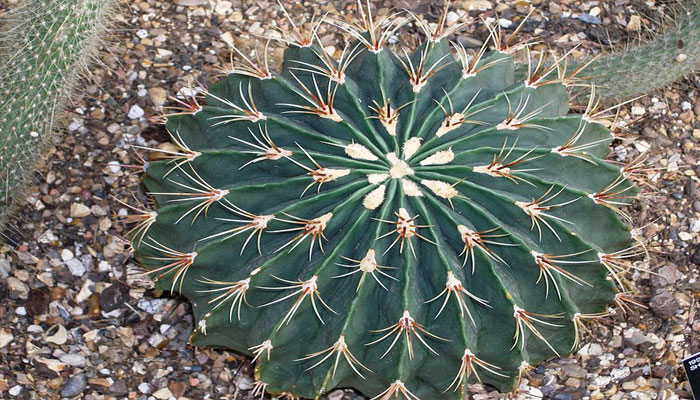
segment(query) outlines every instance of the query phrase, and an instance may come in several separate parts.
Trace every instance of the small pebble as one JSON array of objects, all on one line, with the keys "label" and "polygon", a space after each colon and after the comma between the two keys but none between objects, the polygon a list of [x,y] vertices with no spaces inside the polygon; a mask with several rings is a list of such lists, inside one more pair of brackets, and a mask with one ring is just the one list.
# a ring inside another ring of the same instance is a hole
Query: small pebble
[{"label": "small pebble", "polygon": [[139,105],[135,104],[133,105],[132,105],[127,114],[128,118],[133,119],[138,119],[142,118],[145,114],[145,112]]},{"label": "small pebble", "polygon": [[138,389],[141,393],[145,394],[150,393],[151,390],[149,385],[146,383],[142,383],[138,385]]},{"label": "small pebble", "polygon": [[22,390],[22,388],[20,385],[16,385],[9,389],[8,393],[12,396],[15,397],[19,395]]},{"label": "small pebble", "polygon": [[68,339],[67,329],[61,325],[56,325],[49,329],[50,334],[46,336],[46,341],[58,345],[62,345],[66,343]]},{"label": "small pebble", "polygon": [[64,261],[68,261],[73,259],[74,257],[74,255],[72,251],[68,249],[63,249],[61,252],[61,259]]},{"label": "small pebble", "polygon": [[631,110],[632,114],[640,116],[645,114],[645,107],[633,106]]},{"label": "small pebble", "polygon": [[79,368],[85,367],[86,363],[86,359],[84,356],[77,354],[65,354],[61,356],[60,355],[59,360],[64,363],[74,367],[81,367]]},{"label": "small pebble", "polygon": [[153,396],[157,399],[165,400],[170,398],[174,396],[173,395],[169,388],[165,387],[160,389],[153,393]]},{"label": "small pebble", "polygon": [[513,23],[511,20],[503,18],[500,18],[498,21],[499,24],[502,28],[506,29],[510,28],[513,24]]},{"label": "small pebble", "polygon": [[70,209],[70,216],[76,218],[86,217],[86,216],[90,215],[90,208],[87,206],[81,203],[72,203]]},{"label": "small pebble", "polygon": [[66,266],[67,266],[71,274],[71,275],[79,277],[84,275],[87,271],[87,270],[85,266],[80,260],[76,259],[71,259],[66,262]]},{"label": "small pebble", "polygon": [[224,15],[232,8],[233,4],[232,2],[228,1],[219,1],[215,7],[215,12],[220,15]]},{"label": "small pebble", "polygon": [[79,395],[86,389],[87,385],[87,377],[83,374],[77,374],[70,377],[66,383],[62,388],[60,393],[62,397],[67,398],[71,398]]},{"label": "small pebble", "polygon": [[0,349],[1,349],[13,342],[14,336],[11,331],[7,331],[4,329],[0,329]]}]

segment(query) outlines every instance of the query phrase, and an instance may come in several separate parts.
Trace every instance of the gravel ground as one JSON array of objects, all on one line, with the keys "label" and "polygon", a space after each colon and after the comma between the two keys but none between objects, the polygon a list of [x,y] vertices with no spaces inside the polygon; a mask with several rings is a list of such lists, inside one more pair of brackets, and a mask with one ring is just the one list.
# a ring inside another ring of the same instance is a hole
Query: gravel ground
[{"label": "gravel ground", "polygon": [[[288,26],[274,1],[170,0],[123,0],[112,42],[91,82],[84,83],[84,97],[70,106],[61,135],[41,166],[15,226],[3,233],[9,240],[0,250],[0,397],[6,399],[41,399],[82,396],[87,399],[252,398],[252,365],[246,357],[221,350],[199,349],[186,345],[193,328],[189,305],[182,299],[152,289],[148,278],[141,277],[122,237],[126,230],[117,218],[128,211],[117,199],[136,205],[148,202],[130,165],[140,161],[128,143],[154,146],[168,139],[162,126],[156,123],[169,98],[190,85],[212,83],[229,52],[229,43],[251,51],[258,35],[275,35]],[[649,261],[637,260],[637,266],[657,273],[636,272],[629,278],[647,309],[638,308],[590,324],[582,349],[572,357],[545,362],[523,382],[521,398],[574,399],[676,399],[691,397],[680,360],[700,349],[700,321],[695,303],[700,293],[700,191],[697,180],[700,133],[700,80],[692,77],[677,86],[627,105],[622,114],[626,121],[638,120],[615,146],[615,159],[627,162],[651,145],[650,194],[629,211],[652,252]],[[649,15],[659,15],[654,3],[630,0],[576,2],[570,0],[499,2],[491,0],[455,0],[451,20],[475,18],[457,39],[469,46],[478,47],[487,34],[477,17],[492,18],[498,13],[503,27],[515,28],[532,3],[537,9],[525,26],[523,38],[536,37],[560,55],[577,45],[574,58],[636,39],[640,28],[657,29]],[[353,1],[314,0],[288,6],[296,16],[354,9]],[[409,7],[435,18],[438,11],[415,1],[383,0],[376,4],[382,14],[392,7]],[[469,395],[474,399],[496,399],[503,395],[476,384]],[[340,43],[340,36],[322,27],[319,35],[325,44]],[[329,393],[328,399],[362,398],[348,390]],[[407,32],[398,39],[407,46],[416,42],[418,36]],[[273,60],[280,60],[281,48],[272,48]]]}]

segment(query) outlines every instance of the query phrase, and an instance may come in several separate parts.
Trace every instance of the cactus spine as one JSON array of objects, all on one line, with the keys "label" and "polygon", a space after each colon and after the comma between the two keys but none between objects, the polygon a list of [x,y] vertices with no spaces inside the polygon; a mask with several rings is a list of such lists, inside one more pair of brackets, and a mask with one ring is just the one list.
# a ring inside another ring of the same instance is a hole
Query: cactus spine
[{"label": "cactus spine", "polygon": [[116,1],[110,0],[27,0],[0,18],[0,53],[3,57],[0,61],[0,171],[0,230],[4,227],[11,212],[31,179],[35,164],[45,148],[50,144],[56,121],[65,103],[73,93],[77,82],[93,59]]},{"label": "cactus spine", "polygon": [[647,94],[667,86],[700,69],[700,3],[696,0],[680,0],[674,7],[677,15],[673,24],[666,32],[636,46],[617,52],[602,55],[589,63],[584,73],[596,84],[599,96],[612,101],[620,101]]},{"label": "cactus spine", "polygon": [[[621,281],[638,249],[619,209],[636,199],[639,161],[625,167],[605,161],[613,137],[611,116],[591,105],[584,114],[569,114],[569,90],[582,82],[561,68],[532,64],[527,78],[515,81],[512,40],[492,27],[493,52],[484,47],[474,55],[445,39],[458,26],[428,25],[420,19],[394,15],[378,18],[360,4],[358,23],[334,20],[330,23],[353,37],[339,62],[331,59],[315,42],[314,34],[299,29],[291,36],[280,76],[246,58],[232,67],[224,80],[205,92],[205,100],[185,99],[181,111],[168,117],[166,126],[177,148],[145,166],[144,183],[158,205],[157,211],[142,210],[126,220],[137,222],[130,233],[136,256],[161,288],[181,293],[191,300],[198,327],[192,341],[199,346],[225,346],[255,357],[258,394],[267,391],[293,398],[313,398],[336,387],[353,387],[375,399],[459,399],[472,383],[480,381],[511,391],[530,367],[547,358],[566,355],[577,348],[583,322],[610,314],[609,305],[627,300]],[[386,40],[411,19],[425,32],[426,40],[413,54],[392,52]]]}]

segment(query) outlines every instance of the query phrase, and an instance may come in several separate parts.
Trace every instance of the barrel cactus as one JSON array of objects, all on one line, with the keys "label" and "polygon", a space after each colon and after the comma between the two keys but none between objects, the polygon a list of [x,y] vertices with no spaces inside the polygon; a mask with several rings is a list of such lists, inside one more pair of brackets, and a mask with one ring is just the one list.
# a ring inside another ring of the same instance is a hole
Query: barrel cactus
[{"label": "barrel cactus", "polygon": [[[414,16],[398,15],[376,18],[361,4],[359,23],[329,22],[351,36],[339,61],[331,59],[317,43],[315,33],[297,29],[288,39],[281,74],[272,74],[264,60],[242,57],[222,81],[203,92],[204,99],[180,99],[182,109],[168,116],[166,126],[177,150],[167,151],[144,167],[144,183],[159,208],[130,216],[135,255],[160,288],[182,294],[191,300],[197,324],[191,341],[198,346],[222,346],[255,357],[256,395],[266,392],[291,398],[314,398],[336,387],[352,387],[375,399],[457,399],[476,381],[510,392],[533,364],[575,351],[585,321],[610,314],[610,305],[627,299],[621,282],[637,249],[630,228],[621,220],[619,208],[629,204],[639,192],[633,181],[639,165],[622,166],[605,161],[613,137],[609,112],[598,110],[593,99],[583,114],[571,114],[568,90],[579,82],[580,69],[567,71],[563,59],[550,65],[533,59],[526,80],[515,81],[512,39],[492,27],[492,42],[473,54],[446,38],[459,25],[429,24]],[[392,51],[387,40],[408,22],[415,23],[428,37],[414,53]]]}]

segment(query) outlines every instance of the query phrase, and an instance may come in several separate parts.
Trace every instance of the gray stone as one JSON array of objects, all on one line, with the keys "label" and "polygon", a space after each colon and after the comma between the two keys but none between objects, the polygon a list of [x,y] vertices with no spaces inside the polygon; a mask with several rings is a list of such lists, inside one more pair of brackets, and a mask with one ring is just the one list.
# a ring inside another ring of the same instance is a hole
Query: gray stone
[{"label": "gray stone", "polygon": [[638,331],[635,331],[631,333],[628,338],[626,337],[628,343],[634,346],[637,346],[641,344],[649,342],[649,340],[645,335]]},{"label": "gray stone", "polygon": [[569,377],[576,378],[584,378],[586,375],[586,370],[577,365],[573,364],[567,364],[562,366],[562,371],[565,374]]},{"label": "gray stone", "polygon": [[555,400],[570,400],[572,399],[571,394],[564,392],[559,392],[561,393],[556,393],[553,398]]},{"label": "gray stone", "polygon": [[60,355],[59,360],[64,363],[74,367],[83,367],[86,365],[86,361],[85,357],[79,354],[65,354],[61,356]]},{"label": "gray stone", "polygon": [[700,219],[696,219],[690,223],[689,227],[692,232],[696,233],[700,232]]},{"label": "gray stone", "polygon": [[128,389],[124,380],[123,379],[119,379],[114,382],[114,384],[108,389],[109,393],[116,396],[120,396],[127,395],[128,393]]},{"label": "gray stone", "polygon": [[669,318],[674,315],[679,308],[679,305],[672,293],[664,291],[664,292],[653,296],[650,301],[649,305],[652,311],[657,315],[662,318]]},{"label": "gray stone", "polygon": [[15,299],[20,299],[27,300],[29,292],[27,285],[18,279],[14,277],[9,277],[6,281],[7,286],[9,291],[10,298]]},{"label": "gray stone", "polygon": [[66,260],[66,265],[70,271],[71,275],[80,277],[81,276],[85,274],[87,270],[83,263],[78,259],[74,258],[67,261]]},{"label": "gray stone", "polygon": [[161,312],[168,300],[166,299],[153,299],[143,298],[138,301],[137,305],[141,310],[145,311],[150,314],[155,314]]},{"label": "gray stone", "polygon": [[11,266],[9,261],[8,259],[3,257],[4,258],[0,258],[0,279],[7,279],[9,276],[11,270]]},{"label": "gray stone", "polygon": [[657,270],[655,274],[651,276],[652,284],[653,286],[658,288],[666,286],[675,284],[679,279],[683,278],[683,274],[679,271],[677,265],[672,263],[668,263],[663,267]]},{"label": "gray stone", "polygon": [[83,374],[78,374],[70,377],[66,383],[62,388],[60,393],[62,397],[67,398],[72,398],[79,395],[86,389],[87,385],[87,377]]},{"label": "gray stone", "polygon": [[618,335],[613,337],[610,342],[610,346],[613,348],[618,348],[622,347],[622,337]]}]

